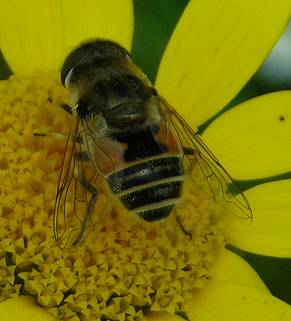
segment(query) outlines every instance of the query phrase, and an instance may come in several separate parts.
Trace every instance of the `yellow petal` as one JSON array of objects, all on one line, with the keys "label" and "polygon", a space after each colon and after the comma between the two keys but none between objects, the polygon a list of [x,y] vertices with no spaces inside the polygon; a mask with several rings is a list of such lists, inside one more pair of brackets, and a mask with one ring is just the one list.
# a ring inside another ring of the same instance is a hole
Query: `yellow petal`
[{"label": "yellow petal", "polygon": [[[205,321],[257,321],[291,321],[291,307],[286,303],[276,298],[269,294],[256,289],[245,286],[234,284],[226,284],[222,282],[218,282],[212,281],[208,288],[199,291],[193,302],[188,302],[186,312],[190,321],[194,321],[198,320]],[[241,276],[238,273],[238,278]]]},{"label": "yellow petal", "polygon": [[246,191],[245,193],[252,207],[253,213],[253,221],[249,224],[244,224],[235,219],[234,224],[231,230],[231,243],[236,246],[244,250],[259,254],[277,257],[287,257],[291,258],[291,180],[284,180],[260,185]]},{"label": "yellow petal", "polygon": [[170,41],[162,60],[157,79],[157,87],[160,91],[169,101],[187,120],[194,128],[206,120],[227,104],[239,91],[263,61],[283,31],[290,16],[291,4],[290,0],[275,1],[263,0],[259,1],[247,0],[227,0],[222,1],[210,0],[192,0],[188,5]]},{"label": "yellow petal", "polygon": [[131,0],[118,1],[118,0],[107,1],[89,0],[85,1],[79,0],[72,0],[68,1],[60,0],[45,0],[41,1],[33,0],[20,1],[16,0],[1,0],[0,23],[0,37],[1,49],[10,66],[15,73],[27,73],[34,69],[50,70],[51,69],[58,69],[65,56],[70,51],[81,42],[89,38],[95,38],[99,37],[111,39],[120,43],[130,50],[133,27],[133,12]]},{"label": "yellow petal", "polygon": [[[247,289],[249,288],[253,288],[266,294],[269,294],[270,292],[264,283],[257,274],[246,261],[245,261],[237,255],[227,250],[223,250],[219,256],[209,285],[213,288],[213,284],[217,284],[228,287],[231,286],[238,286],[240,285]],[[143,321],[157,321],[184,320],[176,316],[175,316],[162,312],[151,312]],[[197,310],[199,310],[199,302],[197,303],[196,296],[193,297],[193,302],[187,303],[187,311],[192,310],[191,306],[197,305]],[[204,319],[197,319],[205,321],[220,320],[226,321],[229,320],[236,320],[236,318],[231,319],[217,318],[218,319],[208,317]],[[206,293],[205,296],[202,289],[200,295],[199,293],[198,299],[204,298],[207,300],[206,296],[208,295],[210,289],[205,289]],[[186,314],[190,320],[196,321],[197,315],[192,316],[192,312]],[[203,311],[204,311],[206,303],[203,301],[202,306]],[[224,301],[224,308],[227,312],[228,307]],[[216,305],[212,306],[209,306],[209,309],[216,309]],[[255,321],[263,320],[264,319],[259,319]],[[253,320],[249,318],[245,320]],[[201,315],[203,315],[201,310]]]},{"label": "yellow petal", "polygon": [[33,299],[29,297],[25,296],[20,296],[22,297],[17,297],[9,299],[0,303],[0,310],[1,320],[10,321],[56,321],[55,317],[44,309],[40,307],[35,304]]},{"label": "yellow petal", "polygon": [[236,284],[254,288],[262,291],[268,293],[270,293],[267,287],[255,271],[247,262],[237,255],[231,252],[226,249],[224,249],[219,256],[218,260],[215,264],[215,269],[212,278],[214,281],[226,283],[231,284]]},{"label": "yellow petal", "polygon": [[266,177],[290,171],[291,169],[291,146],[290,142],[291,126],[290,111],[291,91],[282,91],[261,96],[250,100],[236,107],[225,113],[211,124],[203,134],[203,140],[233,177],[237,179],[249,179]]}]

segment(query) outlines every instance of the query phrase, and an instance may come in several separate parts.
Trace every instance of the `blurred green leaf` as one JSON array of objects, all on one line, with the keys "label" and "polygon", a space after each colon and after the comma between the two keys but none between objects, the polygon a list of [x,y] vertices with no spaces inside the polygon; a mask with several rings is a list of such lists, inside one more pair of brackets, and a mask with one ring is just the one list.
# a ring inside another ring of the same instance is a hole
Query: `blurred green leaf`
[{"label": "blurred green leaf", "polygon": [[234,247],[230,245],[226,247],[240,256],[250,264],[256,271],[263,280],[270,290],[273,295],[290,304],[291,304],[291,258],[277,258],[266,256],[259,255],[244,251],[240,249]]},{"label": "blurred green leaf", "polygon": [[148,1],[140,0],[134,0],[135,24],[132,53],[135,61],[147,75],[151,81],[154,81],[158,68],[161,57],[174,28],[189,0],[146,0]]},{"label": "blurred green leaf", "polygon": [[0,51],[0,80],[7,79],[12,73],[12,71],[10,69],[3,56],[1,50]]}]

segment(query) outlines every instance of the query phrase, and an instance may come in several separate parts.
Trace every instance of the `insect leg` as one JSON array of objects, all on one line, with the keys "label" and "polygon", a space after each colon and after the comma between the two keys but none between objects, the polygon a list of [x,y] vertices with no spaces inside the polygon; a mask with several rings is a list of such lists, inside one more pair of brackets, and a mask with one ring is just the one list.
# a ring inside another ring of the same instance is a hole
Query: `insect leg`
[{"label": "insect leg", "polygon": [[60,107],[71,115],[72,115],[72,108],[67,104],[63,103],[59,105],[61,106]]},{"label": "insect leg", "polygon": [[[71,115],[72,115],[72,108],[68,105],[63,103],[63,104],[60,105],[61,108]],[[54,134],[50,134],[48,135],[48,134],[36,132],[35,134],[34,132],[34,136],[44,137],[47,136],[53,136]],[[60,134],[56,134],[57,135],[62,135]]]},{"label": "insect leg", "polygon": [[[74,242],[73,245],[75,245],[79,243],[83,237],[84,233],[88,227],[88,225],[89,219],[94,209],[98,196],[98,192],[94,185],[89,182],[86,178],[84,174],[85,173],[80,172],[78,176],[78,179],[81,184],[91,195],[90,199],[87,205],[84,222],[83,221],[82,227],[79,234],[77,238]],[[76,153],[76,157],[77,159],[81,159],[83,161],[89,161],[90,159],[88,153],[84,152],[79,152],[81,153]]]},{"label": "insect leg", "polygon": [[180,218],[174,210],[174,212],[175,218],[178,225],[186,236],[190,239],[192,240],[192,236],[191,233],[188,232],[185,228],[183,223]]},{"label": "insect leg", "polygon": [[194,155],[195,154],[195,150],[192,149],[188,147],[183,147],[183,151],[185,155]]}]

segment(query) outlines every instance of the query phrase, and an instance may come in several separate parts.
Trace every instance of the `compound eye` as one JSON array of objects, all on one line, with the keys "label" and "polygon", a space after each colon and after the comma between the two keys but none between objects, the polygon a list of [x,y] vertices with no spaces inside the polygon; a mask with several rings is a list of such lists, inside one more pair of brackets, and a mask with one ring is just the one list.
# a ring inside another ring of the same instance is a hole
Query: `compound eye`
[{"label": "compound eye", "polygon": [[61,80],[63,85],[67,85],[70,81],[70,77],[66,80],[67,76],[72,76],[79,77],[89,69],[93,66],[97,66],[101,64],[110,64],[113,62],[120,62],[126,59],[132,60],[130,54],[125,48],[114,42],[107,40],[95,40],[83,44],[79,47],[72,51],[65,60],[61,70]]},{"label": "compound eye", "polygon": [[84,51],[83,47],[79,47],[71,52],[67,57],[65,60],[61,70],[61,80],[63,85],[65,86],[66,84],[65,85],[66,78],[68,75],[76,65],[80,63],[80,60],[82,60],[84,56]]}]

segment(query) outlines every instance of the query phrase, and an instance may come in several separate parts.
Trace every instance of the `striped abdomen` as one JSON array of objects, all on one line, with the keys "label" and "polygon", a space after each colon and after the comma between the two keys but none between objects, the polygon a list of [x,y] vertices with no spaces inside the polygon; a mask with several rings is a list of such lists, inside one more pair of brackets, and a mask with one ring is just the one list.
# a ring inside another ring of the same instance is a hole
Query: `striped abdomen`
[{"label": "striped abdomen", "polygon": [[181,161],[180,157],[176,156],[169,156],[160,158],[147,160],[140,163],[121,170],[109,176],[108,181],[111,189],[115,196],[119,198],[126,208],[134,211],[145,220],[152,221],[163,219],[169,215],[173,207],[179,200],[184,179],[183,173],[183,169],[180,165]]},{"label": "striped abdomen", "polygon": [[107,178],[110,187],[114,195],[119,198],[126,208],[135,212],[144,219],[148,221],[153,221],[163,219],[169,215],[173,207],[180,199],[184,176],[182,162],[180,155],[170,155],[166,154],[167,150],[164,146],[156,141],[152,130],[147,130],[131,135],[124,136],[116,138],[121,142],[128,144],[124,157],[128,166],[113,173]]},{"label": "striped abdomen", "polygon": [[127,209],[134,211],[146,221],[154,221],[162,219],[169,215],[173,207],[179,200],[181,193],[182,185],[184,180],[183,169],[180,164],[182,159],[177,156],[168,156],[160,158],[147,160],[140,163],[121,170],[109,176],[108,180],[111,190],[120,200]]}]

